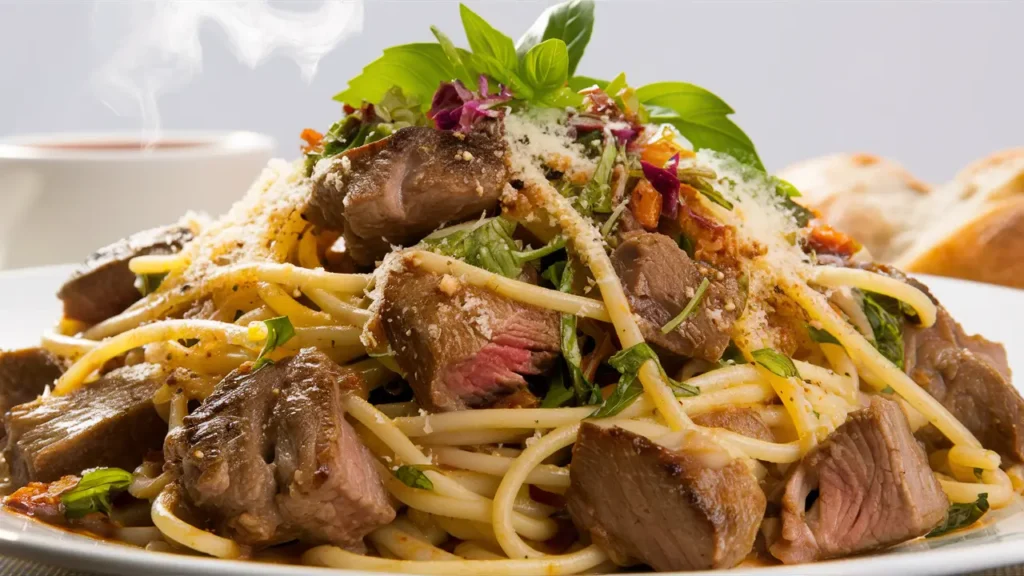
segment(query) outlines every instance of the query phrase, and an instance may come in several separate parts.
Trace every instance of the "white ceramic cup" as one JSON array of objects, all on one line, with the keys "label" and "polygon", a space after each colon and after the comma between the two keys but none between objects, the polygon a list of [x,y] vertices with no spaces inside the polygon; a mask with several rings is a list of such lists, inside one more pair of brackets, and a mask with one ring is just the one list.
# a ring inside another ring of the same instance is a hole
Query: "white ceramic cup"
[{"label": "white ceramic cup", "polygon": [[0,139],[0,268],[14,268],[81,261],[97,248],[137,231],[175,222],[189,210],[219,216],[244,194],[271,156],[275,142],[268,136],[247,132],[166,132],[154,146],[144,147],[136,133],[30,135]]}]

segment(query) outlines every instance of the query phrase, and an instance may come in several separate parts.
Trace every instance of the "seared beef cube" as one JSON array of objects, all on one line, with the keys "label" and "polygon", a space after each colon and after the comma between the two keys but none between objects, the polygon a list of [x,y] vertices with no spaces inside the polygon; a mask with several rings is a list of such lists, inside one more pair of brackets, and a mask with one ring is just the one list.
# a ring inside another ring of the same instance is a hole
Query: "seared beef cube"
[{"label": "seared beef cube", "polygon": [[896,402],[874,396],[869,407],[851,414],[846,422],[800,461],[786,481],[782,504],[781,530],[768,546],[772,555],[788,564],[800,563],[849,555],[887,547],[925,534],[944,519],[949,503],[930,467],[925,453],[913,436],[904,413]]},{"label": "seared beef cube", "polygon": [[244,544],[264,543],[273,539],[281,520],[273,499],[277,491],[272,463],[273,446],[267,425],[276,398],[286,381],[286,368],[282,363],[251,372],[243,368],[235,371],[223,379],[201,405],[184,419],[184,425],[174,431],[165,444],[166,460],[180,467],[180,481],[191,502],[211,516],[219,531]]},{"label": "seared beef cube", "polygon": [[585,422],[581,425],[570,466],[571,484],[568,494],[568,509],[576,526],[606,551],[615,563],[624,566],[643,562],[658,571],[702,570],[732,567],[744,559],[751,550],[766,507],[765,495],[746,463],[731,458],[723,449],[695,433],[673,434],[656,442],[613,425]]},{"label": "seared beef cube", "polygon": [[775,437],[770,428],[766,425],[757,412],[750,408],[742,407],[729,407],[726,408],[693,416],[693,422],[701,426],[711,428],[721,428],[749,437],[769,442],[775,442]]},{"label": "seared beef cube", "polygon": [[395,514],[373,462],[373,456],[361,442],[350,424],[345,420],[341,400],[343,390],[338,383],[353,381],[339,367],[315,349],[306,349],[288,361],[288,381],[274,410],[273,423],[276,438],[274,463],[279,490],[277,500],[284,522],[301,533],[304,540],[358,548],[364,535],[394,519]]},{"label": "seared beef cube", "polygon": [[[42,348],[35,347],[0,353],[0,414],[6,413],[12,407],[32,401],[43,393],[44,389],[62,375],[64,367],[57,357]],[[5,433],[0,429],[0,439]]]},{"label": "seared beef cube", "polygon": [[[745,296],[732,272],[716,269],[707,264],[693,261],[670,237],[661,234],[640,232],[628,235],[611,256],[616,273],[621,280],[632,310],[639,318],[638,323],[645,340],[663,352],[686,358],[698,358],[713,362],[719,360],[729,343],[733,324],[742,311],[745,303]],[[663,334],[661,328],[680,313],[690,302],[704,277],[711,281],[699,304],[682,323],[668,334]]]},{"label": "seared beef cube", "polygon": [[160,366],[149,364],[140,364],[111,371],[98,380],[64,396],[48,396],[14,407],[6,414],[7,444],[4,452],[14,485],[21,486],[30,481],[51,482],[65,475],[79,474],[84,469],[105,466],[134,470],[148,451],[160,449],[168,427],[153,407],[152,396],[167,376]]},{"label": "seared beef cube", "polygon": [[405,127],[384,139],[350,151],[330,162],[330,168],[315,172],[309,215],[314,222],[336,230],[344,229],[347,251],[359,265],[371,265],[389,252],[390,244],[411,245],[442,225],[480,216],[483,211],[495,211],[508,178],[504,142],[493,125],[491,130],[477,130],[465,135],[423,127]]},{"label": "seared beef cube", "polygon": [[904,329],[905,370],[911,378],[934,397],[976,436],[985,447],[999,452],[1006,463],[1024,462],[1024,400],[1010,382],[1010,373],[1003,347],[978,336],[968,337],[958,323],[940,305],[936,323],[930,327],[924,328],[911,322],[905,322]]},{"label": "seared beef cube", "polygon": [[557,313],[512,301],[488,290],[463,283],[451,276],[443,276],[407,268],[390,272],[384,287],[377,320],[421,406],[431,411],[448,411],[491,406],[526,389],[527,383],[523,376],[540,374],[552,365],[559,352],[559,318]]},{"label": "seared beef cube", "polygon": [[218,532],[247,545],[260,547],[295,539],[358,548],[364,535],[393,519],[395,515],[373,464],[373,459],[344,418],[339,382],[351,382],[340,367],[316,349],[304,349],[296,356],[255,371],[242,368],[229,375],[170,438],[164,450],[171,465],[178,468],[187,502],[212,519]]},{"label": "seared beef cube", "polygon": [[164,255],[178,252],[194,236],[189,228],[181,226],[169,226],[139,232],[100,249],[89,257],[81,267],[72,274],[59,291],[58,296],[64,303],[64,317],[90,324],[98,323],[122,312],[141,297],[135,286],[136,276],[129,270],[128,263],[134,257],[145,255]]}]

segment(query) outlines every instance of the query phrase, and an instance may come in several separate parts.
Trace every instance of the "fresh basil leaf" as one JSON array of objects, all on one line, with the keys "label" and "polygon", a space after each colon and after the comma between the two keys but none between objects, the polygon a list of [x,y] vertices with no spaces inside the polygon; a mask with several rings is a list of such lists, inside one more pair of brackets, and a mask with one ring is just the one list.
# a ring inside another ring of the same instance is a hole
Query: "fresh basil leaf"
[{"label": "fresh basil leaf", "polygon": [[434,25],[429,28],[437,40],[449,62],[455,71],[460,72],[460,78],[464,78],[470,76],[467,69],[462,59],[460,52],[448,36],[442,32]]},{"label": "fresh basil leaf", "polygon": [[779,377],[786,378],[800,378],[800,374],[791,359],[771,348],[763,348],[752,352],[752,356],[757,363]]},{"label": "fresh basil leaf", "polygon": [[816,328],[808,324],[807,329],[810,337],[812,341],[819,343],[841,345],[839,341],[829,332],[827,330]]},{"label": "fresh basil leaf", "polygon": [[563,236],[558,235],[542,247],[526,251],[513,251],[512,255],[514,259],[521,267],[525,263],[537,260],[554,253],[565,248],[566,244],[566,240]]},{"label": "fresh basil leaf", "polygon": [[661,328],[662,334],[669,334],[674,330],[694,312],[699,305],[706,291],[710,284],[710,280],[704,277],[695,292],[694,295],[680,313]]},{"label": "fresh basil leaf", "polygon": [[382,56],[365,67],[359,75],[350,80],[346,89],[334,96],[334,100],[345,103],[357,109],[365,102],[378,103],[387,92],[396,86],[400,86],[405,95],[417,101],[420,105],[429,104],[440,83],[449,81],[460,76],[449,60],[443,47],[436,43],[415,43],[391,47],[384,50]]},{"label": "fresh basil leaf", "polygon": [[627,87],[626,77],[624,71],[612,79],[603,89],[606,94],[612,97],[616,96],[618,92]]},{"label": "fresh basil leaf", "polygon": [[573,74],[591,37],[594,21],[594,3],[590,0],[572,0],[547,8],[519,40],[516,46],[518,55],[522,57],[531,49],[544,41],[555,38],[563,41],[567,45],[568,59],[568,75]]},{"label": "fresh basil leaf", "polygon": [[574,76],[568,79],[568,88],[576,92],[577,92],[596,86],[600,89],[606,88],[609,83],[608,81],[585,76]]},{"label": "fresh basil leaf", "polygon": [[748,362],[734,342],[730,341],[718,363],[722,366],[741,364],[745,364]]},{"label": "fresh basil leaf", "polygon": [[253,370],[257,370],[268,364],[272,364],[272,360],[266,357],[271,352],[291,339],[295,334],[294,328],[287,316],[281,316],[263,321],[267,329],[267,337],[263,348],[257,358],[254,365]]},{"label": "fresh basil leaf", "polygon": [[976,479],[981,480],[983,478],[984,470],[981,468],[974,468],[973,471],[974,475]]},{"label": "fresh basil leaf", "polygon": [[547,107],[563,109],[568,107],[577,108],[581,106],[583,102],[583,96],[565,86],[563,86],[555,90],[539,96],[539,103]]},{"label": "fresh basil leaf", "polygon": [[[461,260],[472,265],[509,278],[515,278],[521,273],[523,264],[526,260],[517,260],[516,253],[517,247],[512,237],[516,227],[516,222],[500,216],[452,227],[435,232],[424,239],[423,243],[431,251]],[[519,253],[521,258],[530,253]]]},{"label": "fresh basil leaf", "polygon": [[425,490],[429,491],[435,489],[432,482],[417,466],[403,465],[394,470],[394,476],[404,484],[412,488]]},{"label": "fresh basil leaf", "polygon": [[161,273],[157,274],[141,274],[136,276],[135,287],[143,297],[155,292],[166,277],[168,273]]},{"label": "fresh basil leaf", "polygon": [[[577,318],[575,314],[562,313],[560,319],[560,346],[570,374],[572,387],[579,405],[601,404],[601,396],[599,388],[587,380],[582,371],[582,357],[578,343],[577,330]],[[571,260],[567,260],[561,270],[557,285],[559,290],[564,293],[571,293],[574,282],[574,270]]]},{"label": "fresh basil leaf", "polygon": [[902,334],[902,319],[892,312],[888,310],[879,302],[878,295],[866,291],[863,295],[863,309],[874,334],[874,345],[883,356],[902,370],[904,366],[904,348]]},{"label": "fresh basil leaf", "polygon": [[547,391],[541,402],[541,408],[557,408],[565,405],[575,397],[575,391],[566,386],[563,371],[560,367],[555,370]]},{"label": "fresh basil leaf", "polygon": [[561,39],[549,39],[531,48],[525,55],[522,66],[522,76],[525,81],[532,86],[536,94],[543,94],[552,92],[564,86],[568,77],[568,55],[566,45]]},{"label": "fresh basil leaf", "polygon": [[943,535],[949,532],[972,525],[976,522],[988,511],[990,507],[987,493],[981,493],[975,502],[966,504],[959,503],[950,505],[945,520],[938,526],[925,536],[929,538]]},{"label": "fresh basil leaf", "polygon": [[96,468],[84,473],[76,487],[60,496],[64,509],[65,516],[70,519],[80,518],[92,512],[102,512],[108,514],[112,511],[111,497],[126,490],[132,481],[132,474],[119,468]]},{"label": "fresh basil leaf", "polygon": [[773,177],[777,194],[784,197],[789,198],[801,197],[802,195],[794,185],[783,179],[777,177]]},{"label": "fresh basil leaf", "polygon": [[895,389],[890,386],[887,386],[880,391],[883,394],[895,394]]},{"label": "fresh basil leaf", "polygon": [[591,77],[583,76],[576,76],[568,78],[567,85],[569,89],[577,93],[581,91],[596,87],[603,90],[608,85],[608,81]]},{"label": "fresh basil leaf", "polygon": [[807,226],[809,222],[815,218],[815,216],[813,212],[807,208],[793,201],[792,197],[785,197],[782,203],[785,210],[791,215],[798,227],[802,228]]},{"label": "fresh basil leaf", "polygon": [[518,58],[513,40],[493,27],[481,17],[463,4],[460,4],[460,13],[467,38],[474,55],[492,58],[499,64],[509,71],[515,72],[518,67]]},{"label": "fresh basil leaf", "polygon": [[492,56],[484,54],[467,53],[462,56],[476,75],[483,74],[508,87],[515,97],[522,100],[532,100],[535,96],[533,87],[520,77],[515,68],[510,69]]},{"label": "fresh basil leaf", "polygon": [[667,123],[672,125],[693,145],[695,150],[708,149],[727,154],[764,172],[764,168],[749,137],[727,117],[735,111],[719,97],[708,91],[692,84],[680,82],[661,82],[640,87],[636,92],[640,102],[646,106],[650,115],[649,121],[656,124]]},{"label": "fresh basil leaf", "polygon": [[621,350],[608,360],[608,364],[620,372],[620,378],[613,392],[590,417],[595,418],[601,418],[613,416],[619,413],[635,401],[643,392],[643,388],[638,379],[638,374],[641,367],[649,360],[655,361],[662,376],[672,388],[676,396],[695,396],[700,394],[699,389],[687,384],[673,380],[666,375],[656,354],[647,343],[642,342],[627,349]]}]

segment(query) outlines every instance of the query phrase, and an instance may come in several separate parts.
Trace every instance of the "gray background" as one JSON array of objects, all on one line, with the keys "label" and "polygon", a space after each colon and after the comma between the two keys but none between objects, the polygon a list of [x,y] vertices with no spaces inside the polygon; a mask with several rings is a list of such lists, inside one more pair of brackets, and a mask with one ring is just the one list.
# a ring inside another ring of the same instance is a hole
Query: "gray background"
[{"label": "gray background", "polygon": [[[625,69],[632,84],[671,79],[695,82],[719,94],[737,110],[736,120],[752,136],[769,168],[776,169],[802,158],[836,151],[868,151],[895,158],[926,180],[941,182],[972,159],[1024,142],[1024,71],[1023,2],[692,2],[617,0],[598,5],[595,36],[578,72],[607,77]],[[428,26],[434,23],[465,45],[455,1],[370,1],[366,4],[363,31],[325,56],[312,83],[303,82],[297,66],[285,56],[273,55],[253,70],[237,61],[220,26],[209,22],[201,27],[202,69],[185,85],[159,98],[163,127],[181,129],[251,129],[275,136],[281,156],[297,153],[297,134],[305,125],[323,129],[340,115],[331,97],[363,66],[391,44],[432,40]],[[105,3],[98,12],[94,2],[0,0],[0,136],[23,132],[140,129],[140,118],[116,115],[99,100],[90,79],[119,40],[109,33],[97,40],[96,30],[108,31],[111,27],[95,20],[133,9],[129,2]],[[470,6],[515,39],[549,2],[469,2]],[[297,10],[310,9],[307,2],[276,2],[275,6]]]}]

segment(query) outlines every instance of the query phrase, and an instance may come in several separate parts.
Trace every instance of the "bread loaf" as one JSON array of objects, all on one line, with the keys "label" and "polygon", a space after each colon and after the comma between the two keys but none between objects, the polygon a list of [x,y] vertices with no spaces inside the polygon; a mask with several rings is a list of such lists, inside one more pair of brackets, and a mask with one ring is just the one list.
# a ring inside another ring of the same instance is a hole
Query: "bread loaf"
[{"label": "bread loaf", "polygon": [[950,182],[934,189],[919,181],[894,162],[866,154],[840,154],[804,161],[781,171],[779,176],[791,182],[804,193],[803,202],[817,211],[836,228],[860,240],[877,260],[893,263],[907,271],[947,276],[1024,288],[1024,148],[1015,148],[994,154],[969,165]]},{"label": "bread loaf", "polygon": [[804,194],[798,201],[815,210],[833,227],[855,238],[867,248],[875,259],[888,262],[896,257],[894,239],[904,231],[907,224],[905,215],[928,195],[930,187],[912,176],[899,164],[876,156],[865,154],[836,154],[812,159],[796,164],[782,171],[779,176],[794,184]]}]

